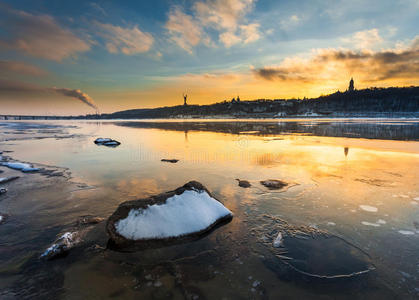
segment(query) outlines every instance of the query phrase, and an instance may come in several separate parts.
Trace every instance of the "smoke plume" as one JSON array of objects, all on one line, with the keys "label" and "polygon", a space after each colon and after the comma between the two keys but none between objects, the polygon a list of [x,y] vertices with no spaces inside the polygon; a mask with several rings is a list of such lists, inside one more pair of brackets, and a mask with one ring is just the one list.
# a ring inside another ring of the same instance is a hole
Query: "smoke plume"
[{"label": "smoke plume", "polygon": [[55,86],[52,90],[57,93],[61,94],[65,96],[72,97],[78,99],[89,106],[96,110],[98,110],[98,108],[95,104],[93,100],[90,96],[83,92],[79,89],[58,88],[57,88]]}]

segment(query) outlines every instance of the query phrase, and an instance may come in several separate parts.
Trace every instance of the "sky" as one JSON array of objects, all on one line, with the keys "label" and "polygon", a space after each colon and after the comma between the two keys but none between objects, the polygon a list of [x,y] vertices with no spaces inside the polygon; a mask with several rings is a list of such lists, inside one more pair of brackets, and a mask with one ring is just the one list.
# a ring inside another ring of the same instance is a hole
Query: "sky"
[{"label": "sky", "polygon": [[0,0],[0,114],[45,115],[76,115],[99,112],[106,113],[128,109],[167,106],[183,104],[183,93],[187,94],[189,104],[210,104],[240,96],[241,100],[316,97],[321,95],[345,90],[351,77],[355,79],[355,88],[419,85],[419,0],[310,0],[306,1],[254,0],[142,1],[136,0],[106,1]]}]

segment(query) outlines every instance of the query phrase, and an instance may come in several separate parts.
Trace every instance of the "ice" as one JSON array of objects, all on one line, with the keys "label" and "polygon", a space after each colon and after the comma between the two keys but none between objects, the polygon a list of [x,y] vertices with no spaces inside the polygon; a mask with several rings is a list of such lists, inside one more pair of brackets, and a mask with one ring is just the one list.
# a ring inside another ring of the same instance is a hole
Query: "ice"
[{"label": "ice", "polygon": [[3,220],[3,217],[4,216],[0,215],[0,224]]},{"label": "ice", "polygon": [[335,226],[337,224],[333,222],[327,222],[327,225],[331,226]]},{"label": "ice", "polygon": [[58,238],[56,242],[53,244],[41,254],[41,258],[51,259],[60,255],[72,248],[76,244],[80,241],[77,232],[66,232]]},{"label": "ice", "polygon": [[276,248],[278,248],[282,246],[283,244],[283,238],[281,232],[278,232],[278,234],[274,241],[273,242],[273,246]]},{"label": "ice", "polygon": [[261,284],[261,282],[257,280],[255,280],[252,285],[253,287],[254,288],[255,288]]},{"label": "ice", "polygon": [[362,221],[361,223],[366,226],[380,227],[380,224],[367,222],[366,221]]},{"label": "ice", "polygon": [[416,234],[412,231],[406,230],[400,230],[398,231],[400,234],[407,235],[413,235]]},{"label": "ice", "polygon": [[116,231],[125,238],[134,240],[158,238],[162,238],[177,237],[204,230],[221,218],[233,215],[230,211],[214,198],[210,197],[208,193],[204,191],[200,192],[193,190],[185,190],[182,194],[173,196],[167,199],[165,203],[152,205],[143,210],[131,209],[127,217],[118,221],[115,225]]},{"label": "ice", "polygon": [[359,205],[360,208],[365,211],[372,212],[376,212],[379,210],[376,207],[367,205]]},{"label": "ice", "polygon": [[375,223],[380,224],[386,224],[386,221],[382,219],[380,219]]},{"label": "ice", "polygon": [[419,201],[419,197],[416,197],[412,200]]},{"label": "ice", "polygon": [[35,168],[31,165],[26,163],[16,162],[3,162],[2,165],[13,169],[19,170],[23,172],[26,172],[39,171],[39,168]]}]

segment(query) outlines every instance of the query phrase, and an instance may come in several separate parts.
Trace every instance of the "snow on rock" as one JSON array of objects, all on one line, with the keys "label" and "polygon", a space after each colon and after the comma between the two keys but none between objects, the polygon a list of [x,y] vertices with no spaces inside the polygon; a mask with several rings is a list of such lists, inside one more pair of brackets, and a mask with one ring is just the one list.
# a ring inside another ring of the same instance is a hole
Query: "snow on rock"
[{"label": "snow on rock", "polygon": [[365,211],[372,212],[376,212],[379,210],[376,207],[367,205],[359,205],[360,208]]},{"label": "snow on rock", "polygon": [[221,222],[232,219],[232,213],[225,206],[212,196],[208,190],[201,184],[195,181],[192,181],[173,191],[143,199],[122,203],[114,213],[108,220],[107,226],[107,230],[113,242],[118,245],[126,245],[133,242],[156,241],[167,241],[187,237],[196,237],[208,231]]},{"label": "snow on rock", "polygon": [[112,139],[108,138],[97,138],[94,142],[95,144],[99,144],[112,141]]},{"label": "snow on rock", "polygon": [[0,213],[0,224],[3,224],[6,220],[7,216]]},{"label": "snow on rock", "polygon": [[7,191],[7,189],[5,188],[0,188],[0,195],[6,193]]},{"label": "snow on rock", "polygon": [[67,232],[62,235],[47,249],[41,254],[40,258],[49,260],[63,255],[72,248],[79,243],[80,243],[81,240],[79,235],[78,232]]},{"label": "snow on rock", "polygon": [[2,165],[8,167],[12,169],[19,170],[23,172],[31,172],[37,171],[41,170],[38,168],[34,168],[31,164],[18,162],[3,162]]}]

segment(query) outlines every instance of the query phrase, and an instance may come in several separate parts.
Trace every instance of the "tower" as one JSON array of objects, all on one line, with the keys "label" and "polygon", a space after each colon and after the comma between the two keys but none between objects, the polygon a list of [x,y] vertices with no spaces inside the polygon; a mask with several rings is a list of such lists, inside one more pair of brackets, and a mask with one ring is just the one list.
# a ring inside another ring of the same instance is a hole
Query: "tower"
[{"label": "tower", "polygon": [[348,92],[353,92],[355,90],[354,85],[354,81],[352,77],[349,83]]},{"label": "tower", "polygon": [[183,94],[184,102],[184,106],[188,105],[187,104],[187,94]]}]

